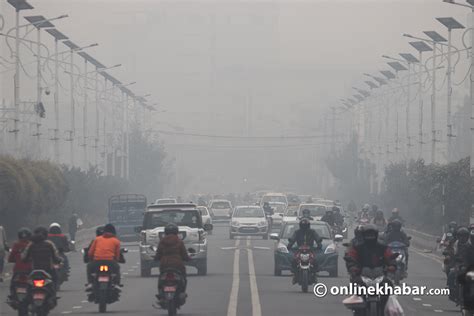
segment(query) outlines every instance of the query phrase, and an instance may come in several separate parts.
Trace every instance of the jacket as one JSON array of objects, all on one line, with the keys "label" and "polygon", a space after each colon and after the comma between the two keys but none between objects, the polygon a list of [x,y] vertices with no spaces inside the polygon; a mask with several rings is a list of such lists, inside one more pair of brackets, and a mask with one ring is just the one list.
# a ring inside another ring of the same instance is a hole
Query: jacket
[{"label": "jacket", "polygon": [[103,235],[99,236],[94,240],[89,248],[88,254],[89,258],[93,261],[119,261],[120,257],[120,249],[121,245],[119,240],[114,234],[108,233],[104,233]]},{"label": "jacket", "polygon": [[69,247],[69,243],[67,237],[63,234],[50,234],[52,233],[48,234],[48,240],[49,240],[54,243],[59,252],[62,253],[68,252],[70,251]]},{"label": "jacket", "polygon": [[15,273],[20,272],[24,272],[28,273],[32,270],[32,266],[30,262],[26,262],[22,261],[22,257],[21,256],[23,251],[26,249],[30,242],[27,240],[19,240],[13,244],[11,251],[8,258],[8,262],[10,263],[14,263],[13,272]]},{"label": "jacket", "polygon": [[407,247],[410,245],[410,241],[409,241],[408,237],[404,231],[390,231],[384,238],[386,243],[388,244],[392,242],[396,241],[404,243]]},{"label": "jacket", "polygon": [[185,268],[184,261],[190,261],[187,251],[183,242],[177,235],[172,234],[165,236],[160,240],[157,251],[155,256],[155,260],[160,262],[160,271],[163,271],[167,269],[176,269],[180,271],[184,274],[186,274],[186,270]]},{"label": "jacket", "polygon": [[385,244],[377,243],[371,247],[364,244],[360,244],[349,248],[345,256],[346,266],[349,272],[356,275],[360,274],[363,267],[372,268],[394,266],[394,262],[392,258],[393,253]]},{"label": "jacket", "polygon": [[33,240],[26,248],[22,256],[22,260],[25,262],[32,262],[32,268],[36,270],[44,270],[49,272],[53,269],[53,264],[58,264],[62,261],[58,254],[58,252],[56,248],[52,242],[48,240],[37,240],[33,239]]},{"label": "jacket", "polygon": [[306,245],[310,247],[314,247],[314,243],[317,243],[318,247],[321,247],[322,240],[318,234],[314,229],[309,229],[305,230],[297,229],[289,239],[289,242],[287,246],[288,250],[289,248],[290,250],[295,243],[299,246]]}]

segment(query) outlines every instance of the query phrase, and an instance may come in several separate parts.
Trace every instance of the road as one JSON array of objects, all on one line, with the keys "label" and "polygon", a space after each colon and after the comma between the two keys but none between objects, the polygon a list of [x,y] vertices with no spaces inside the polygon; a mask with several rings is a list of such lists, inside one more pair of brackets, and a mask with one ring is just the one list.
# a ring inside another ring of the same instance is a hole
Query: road
[{"label": "road", "polygon": [[[289,274],[279,277],[273,276],[273,253],[274,241],[243,237],[233,240],[228,239],[228,228],[223,224],[217,224],[214,229],[214,234],[209,237],[208,276],[196,276],[193,268],[189,268],[188,291],[189,298],[178,315],[207,315],[238,316],[251,315],[255,316],[266,315],[352,315],[342,304],[343,296],[328,296],[324,298],[317,298],[311,293],[303,294],[297,286],[292,286]],[[157,285],[157,269],[151,278],[140,278],[139,273],[139,253],[136,245],[128,244],[127,263],[121,266],[124,286],[120,301],[109,306],[109,313],[115,315],[165,315],[166,311],[153,308]],[[72,266],[72,275],[59,294],[60,298],[59,305],[50,315],[65,315],[69,314],[82,315],[98,314],[97,305],[88,303],[84,292],[85,268],[80,253],[74,253],[69,255]],[[407,283],[411,285],[425,285],[432,288],[444,288],[445,282],[438,259],[424,253],[411,251],[410,255],[409,276]],[[399,298],[406,315],[459,315],[458,308],[445,297],[405,296]],[[320,277],[320,281],[328,285],[345,285],[349,281],[340,255],[339,260],[339,278]],[[7,304],[1,303],[0,308],[0,315],[16,315]],[[0,287],[0,295],[5,299],[8,294],[8,283],[3,283]],[[341,246],[340,253],[344,250]]]}]

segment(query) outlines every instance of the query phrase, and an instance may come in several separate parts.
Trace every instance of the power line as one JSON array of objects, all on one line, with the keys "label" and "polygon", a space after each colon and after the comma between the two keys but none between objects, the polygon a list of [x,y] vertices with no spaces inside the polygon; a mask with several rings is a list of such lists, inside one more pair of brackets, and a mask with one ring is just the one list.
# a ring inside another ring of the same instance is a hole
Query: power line
[{"label": "power line", "polygon": [[177,132],[161,130],[152,130],[155,132],[161,134],[180,136],[187,136],[207,138],[233,139],[246,139],[271,140],[294,139],[309,139],[326,138],[330,136],[326,135],[315,135],[283,136],[246,136],[224,135],[201,134],[195,133]]}]

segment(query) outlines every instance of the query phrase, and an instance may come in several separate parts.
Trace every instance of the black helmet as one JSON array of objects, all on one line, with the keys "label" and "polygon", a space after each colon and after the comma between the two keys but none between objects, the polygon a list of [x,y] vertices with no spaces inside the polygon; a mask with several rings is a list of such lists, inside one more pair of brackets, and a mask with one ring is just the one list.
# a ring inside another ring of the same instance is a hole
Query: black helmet
[{"label": "black helmet", "polygon": [[396,219],[391,222],[391,226],[394,231],[398,231],[397,232],[401,230],[402,226],[402,225],[401,221],[400,221]]},{"label": "black helmet", "polygon": [[18,230],[18,238],[21,239],[30,239],[32,237],[32,233],[30,229],[25,227],[23,227]]},{"label": "black helmet", "polygon": [[458,227],[457,223],[455,221],[451,221],[448,225],[449,230],[453,230],[455,231]]},{"label": "black helmet", "polygon": [[34,235],[33,237],[35,241],[42,241],[46,240],[48,236],[48,232],[47,228],[40,226],[41,227],[37,227],[34,231]]},{"label": "black helmet", "polygon": [[104,226],[104,233],[110,233],[116,235],[116,230],[114,226],[114,225],[109,223]]},{"label": "black helmet", "polygon": [[459,242],[464,243],[468,241],[469,237],[470,234],[468,229],[466,227],[462,227],[458,229],[456,235]]},{"label": "black helmet", "polygon": [[364,240],[364,244],[365,243],[368,245],[375,245],[377,241],[379,232],[376,225],[370,224],[365,226],[362,229],[362,236]]},{"label": "black helmet", "polygon": [[167,224],[164,230],[165,235],[168,235],[173,234],[177,235],[179,231],[179,229],[177,225],[173,223],[168,223],[170,224]]},{"label": "black helmet", "polygon": [[102,236],[104,232],[104,226],[99,226],[98,228],[97,226],[96,232],[96,236]]},{"label": "black helmet", "polygon": [[299,224],[299,228],[303,230],[305,230],[310,228],[310,223],[308,219],[304,218],[300,220]]}]

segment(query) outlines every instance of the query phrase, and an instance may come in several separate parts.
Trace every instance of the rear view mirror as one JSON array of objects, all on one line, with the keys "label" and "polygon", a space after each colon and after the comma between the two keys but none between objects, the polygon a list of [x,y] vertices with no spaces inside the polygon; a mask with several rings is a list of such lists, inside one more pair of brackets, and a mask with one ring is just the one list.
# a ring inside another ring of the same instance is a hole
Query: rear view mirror
[{"label": "rear view mirror", "polygon": [[207,223],[203,225],[204,230],[207,231],[212,231],[213,229],[213,225],[209,223]]}]

